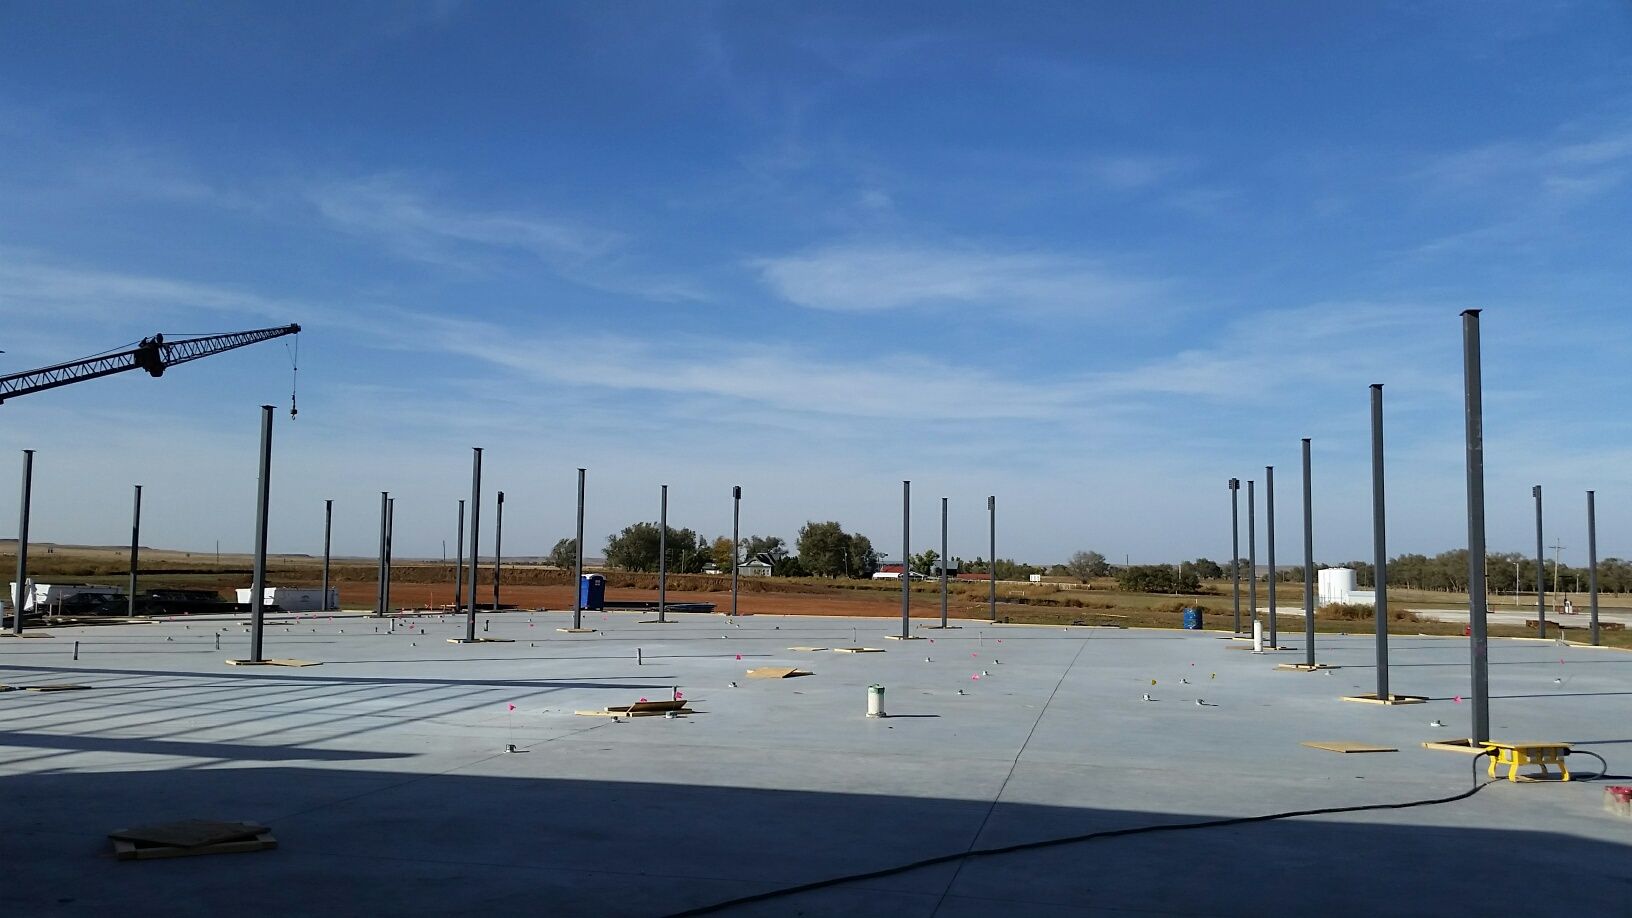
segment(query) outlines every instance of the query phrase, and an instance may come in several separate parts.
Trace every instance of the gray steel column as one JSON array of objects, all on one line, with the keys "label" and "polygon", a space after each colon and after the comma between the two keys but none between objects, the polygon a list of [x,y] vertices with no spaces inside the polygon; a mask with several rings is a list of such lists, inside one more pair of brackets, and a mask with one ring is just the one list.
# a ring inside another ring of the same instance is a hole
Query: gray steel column
[{"label": "gray steel column", "polygon": [[660,502],[660,519],[659,523],[660,537],[658,617],[659,623],[665,623],[666,602],[667,554],[666,546],[668,494],[668,485],[664,483],[661,487]]},{"label": "gray steel column", "polygon": [[1375,605],[1376,659],[1377,699],[1387,701],[1389,697],[1387,637],[1388,633],[1386,525],[1385,511],[1382,384],[1374,384],[1370,386],[1371,396],[1373,515]]},{"label": "gray steel column", "polygon": [[1277,572],[1275,554],[1276,541],[1275,536],[1275,520],[1273,466],[1266,466],[1266,541],[1268,572],[1268,646],[1273,649],[1279,647],[1277,625]]},{"label": "gray steel column", "polygon": [[1304,560],[1304,609],[1305,621],[1306,665],[1312,668],[1316,665],[1315,654],[1315,576],[1315,564],[1313,558],[1311,442],[1310,438],[1302,438],[1301,443],[1302,451]]},{"label": "gray steel column", "polygon": [[461,498],[458,502],[458,518],[456,532],[456,573],[455,594],[453,608],[456,612],[463,607],[464,549],[465,517],[466,501]]},{"label": "gray steel column", "polygon": [[941,551],[940,570],[941,628],[945,629],[948,625],[948,581],[947,562],[948,540],[948,498],[942,497]]},{"label": "gray steel column", "polygon": [[262,410],[260,470],[258,488],[254,567],[251,603],[251,662],[264,662],[262,652],[268,533],[268,520],[270,489],[270,470],[274,406],[264,405]]},{"label": "gray steel column", "polygon": [[1537,559],[1537,598],[1538,620],[1538,637],[1546,638],[1546,615],[1545,564],[1544,553],[1542,487],[1538,484],[1533,487],[1533,497],[1535,502]]},{"label": "gray steel column", "polygon": [[497,504],[495,524],[495,557],[492,582],[493,604],[493,611],[497,612],[500,607],[500,588],[502,561],[502,528],[504,497],[504,493],[501,489],[496,496]]},{"label": "gray steel column", "polygon": [[1587,490],[1588,549],[1589,557],[1589,599],[1590,621],[1590,641],[1593,646],[1598,646],[1600,641],[1599,622],[1598,567],[1596,545],[1595,491]]},{"label": "gray steel column", "polygon": [[1231,478],[1228,484],[1231,496],[1232,546],[1231,559],[1232,581],[1233,633],[1237,634],[1241,633],[1241,599],[1240,592],[1241,582],[1239,566],[1239,518],[1238,513],[1239,479]]},{"label": "gray steel column", "polygon": [[380,616],[385,615],[385,591],[387,558],[386,553],[389,499],[389,492],[381,491],[380,514],[375,615]]},{"label": "gray steel column", "polygon": [[140,529],[142,485],[138,484],[134,486],[134,496],[129,579],[127,616],[132,617],[136,614],[136,597],[138,586],[139,547]]},{"label": "gray steel column", "polygon": [[742,490],[740,486],[733,486],[733,526],[731,568],[731,585],[732,589],[731,608],[731,614],[734,619],[738,614],[738,576],[740,544],[740,503]]},{"label": "gray steel column", "polygon": [[16,584],[13,599],[13,612],[12,630],[15,635],[23,634],[23,616],[25,604],[29,602],[27,591],[27,573],[33,461],[34,451],[26,448],[23,452],[23,467],[19,513],[18,546]]},{"label": "gray steel column", "polygon": [[901,602],[902,614],[901,639],[909,638],[910,598],[911,572],[910,567],[910,481],[903,480],[902,497],[903,557],[901,580],[902,585]]},{"label": "gray steel column", "polygon": [[580,467],[577,471],[577,501],[575,543],[575,576],[573,586],[573,629],[581,628],[582,614],[582,593],[584,546],[583,542],[586,469]]},{"label": "gray steel column", "polygon": [[1465,421],[1470,612],[1470,663],[1472,690],[1472,742],[1476,744],[1489,739],[1487,606],[1485,565],[1486,547],[1482,410],[1482,386],[1479,332],[1479,309],[1470,309],[1462,312],[1465,390]]},{"label": "gray steel column", "polygon": [[323,611],[335,610],[337,603],[330,603],[330,573],[333,499],[326,499],[325,505],[324,548],[322,578],[322,593]]},{"label": "gray steel column", "polygon": [[990,536],[989,590],[989,604],[990,620],[996,621],[996,572],[995,568],[996,556],[995,538],[996,526],[996,510],[995,495],[988,497]]},{"label": "gray steel column", "polygon": [[391,610],[391,590],[394,553],[394,497],[387,500],[387,521],[383,595],[383,609],[388,615]]},{"label": "gray steel column", "polygon": [[476,642],[475,620],[476,616],[479,548],[479,513],[480,505],[482,448],[473,448],[473,472],[471,497],[469,498],[470,520],[468,574],[466,581],[468,585],[467,614],[465,642]]},{"label": "gray steel column", "polygon": [[1249,594],[1250,620],[1255,625],[1259,620],[1258,609],[1256,565],[1256,513],[1255,482],[1250,479],[1247,483],[1248,503],[1248,553],[1249,569],[1248,588]]}]

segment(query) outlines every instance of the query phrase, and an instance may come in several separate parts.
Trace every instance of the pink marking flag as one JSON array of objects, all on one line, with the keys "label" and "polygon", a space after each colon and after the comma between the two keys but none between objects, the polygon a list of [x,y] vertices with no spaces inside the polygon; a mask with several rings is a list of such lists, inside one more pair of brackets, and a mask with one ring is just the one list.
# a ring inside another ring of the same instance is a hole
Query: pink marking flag
[{"label": "pink marking flag", "polygon": [[674,692],[674,700],[683,700],[684,696],[683,692],[682,692],[677,689]]},{"label": "pink marking flag", "polygon": [[643,697],[639,699],[639,703],[647,703],[648,699],[644,697]]},{"label": "pink marking flag", "polygon": [[736,660],[741,661],[742,657],[740,653],[735,655]]},{"label": "pink marking flag", "polygon": [[513,703],[509,703],[506,708],[510,711],[515,711],[516,707]]}]

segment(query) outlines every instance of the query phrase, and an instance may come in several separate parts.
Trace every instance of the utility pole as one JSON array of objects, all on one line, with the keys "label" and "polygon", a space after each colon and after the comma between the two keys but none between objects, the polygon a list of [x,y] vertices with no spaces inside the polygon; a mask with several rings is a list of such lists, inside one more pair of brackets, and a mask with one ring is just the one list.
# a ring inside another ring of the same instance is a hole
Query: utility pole
[{"label": "utility pole", "polygon": [[1555,544],[1553,547],[1555,551],[1554,576],[1554,590],[1555,602],[1560,594],[1561,556],[1562,546],[1559,541],[1555,536]]}]

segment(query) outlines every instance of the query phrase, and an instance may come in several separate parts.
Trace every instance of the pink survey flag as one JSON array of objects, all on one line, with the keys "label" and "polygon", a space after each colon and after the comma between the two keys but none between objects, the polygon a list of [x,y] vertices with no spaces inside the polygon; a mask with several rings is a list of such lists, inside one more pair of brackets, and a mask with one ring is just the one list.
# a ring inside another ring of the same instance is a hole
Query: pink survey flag
[{"label": "pink survey flag", "polygon": [[514,711],[517,707],[512,703],[507,704],[507,710]]}]

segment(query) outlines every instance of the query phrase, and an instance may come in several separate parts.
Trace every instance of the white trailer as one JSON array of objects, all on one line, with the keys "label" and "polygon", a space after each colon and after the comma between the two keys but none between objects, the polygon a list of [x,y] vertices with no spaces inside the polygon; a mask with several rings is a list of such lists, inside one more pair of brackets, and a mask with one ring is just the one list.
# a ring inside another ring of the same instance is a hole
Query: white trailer
[{"label": "white trailer", "polygon": [[[268,607],[276,607],[285,611],[318,611],[338,608],[338,589],[330,587],[328,603],[324,603],[323,590],[319,588],[266,587],[263,591],[263,604]],[[236,589],[236,602],[241,605],[247,605],[252,601],[253,587]]]}]

